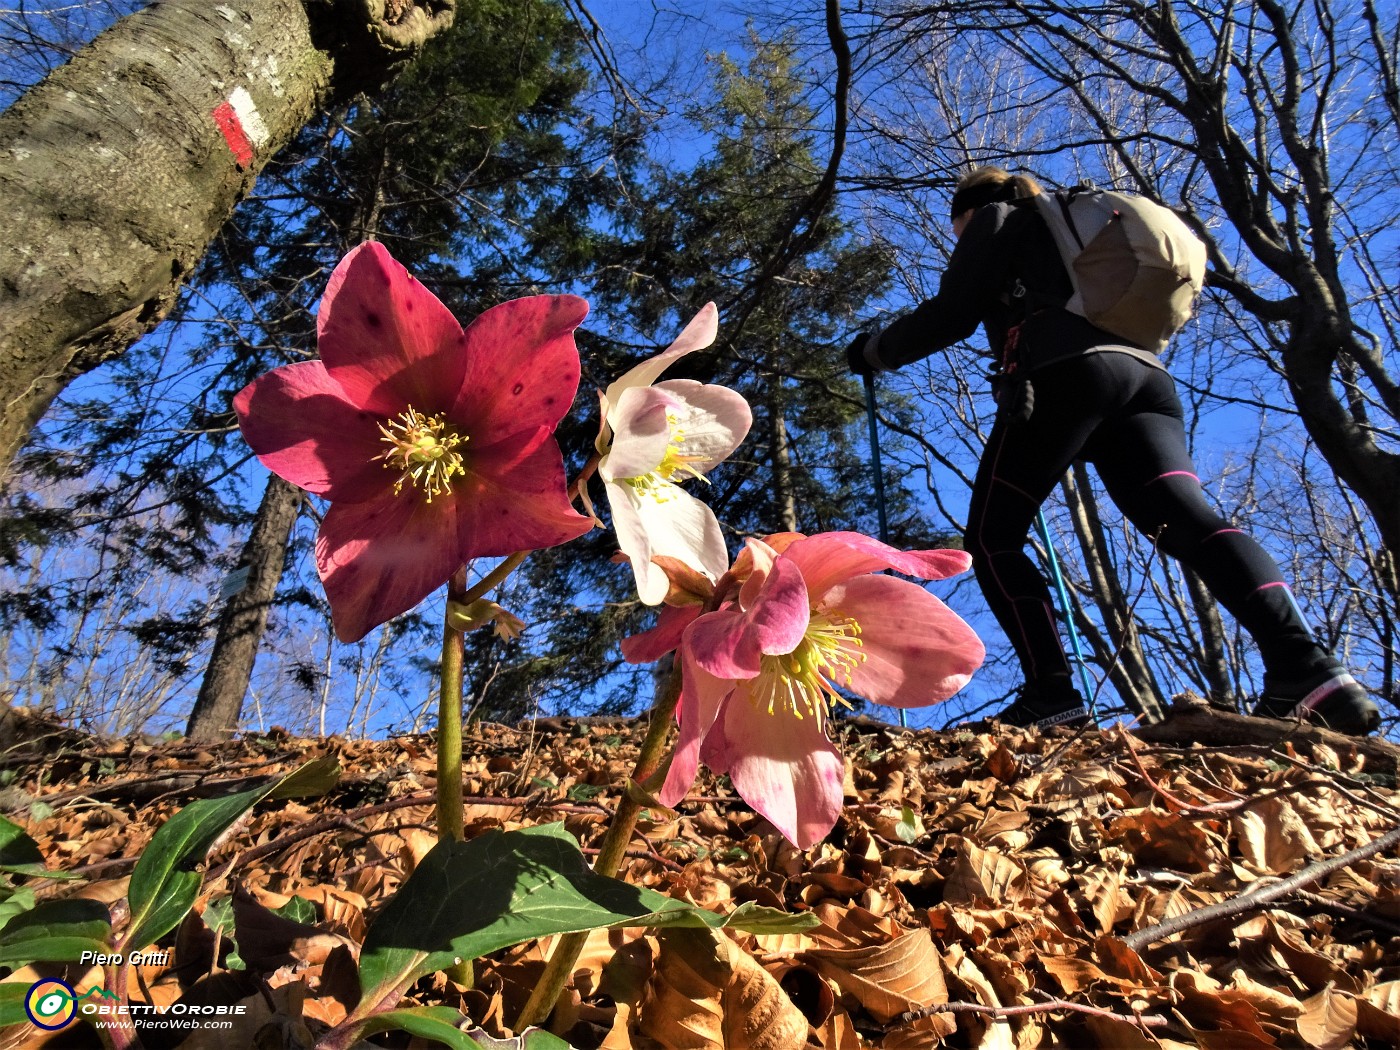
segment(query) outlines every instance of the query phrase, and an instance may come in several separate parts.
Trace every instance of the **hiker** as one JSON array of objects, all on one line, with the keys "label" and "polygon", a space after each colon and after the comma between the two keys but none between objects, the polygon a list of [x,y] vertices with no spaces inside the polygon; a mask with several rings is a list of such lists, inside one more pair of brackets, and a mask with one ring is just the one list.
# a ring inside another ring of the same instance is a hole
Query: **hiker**
[{"label": "hiker", "polygon": [[1026,681],[999,719],[1016,726],[1080,725],[1090,720],[1086,702],[1072,682],[1046,582],[1025,550],[1031,525],[1044,500],[1076,459],[1092,461],[1111,497],[1134,526],[1191,569],[1254,639],[1264,663],[1264,692],[1253,713],[1278,719],[1307,718],[1341,732],[1363,735],[1379,727],[1379,712],[1364,690],[1311,633],[1273,559],[1250,537],[1221,517],[1207,502],[1188,452],[1182,408],[1171,377],[1151,347],[1112,334],[1065,307],[1076,290],[1050,226],[1034,198],[1043,191],[1033,178],[983,166],[964,176],[952,196],[950,216],[957,242],[935,296],[878,333],[858,335],[846,352],[856,374],[899,368],[966,339],[983,325],[995,363],[992,387],[998,410],[972,486],[965,539],[979,585],[1020,660]]}]

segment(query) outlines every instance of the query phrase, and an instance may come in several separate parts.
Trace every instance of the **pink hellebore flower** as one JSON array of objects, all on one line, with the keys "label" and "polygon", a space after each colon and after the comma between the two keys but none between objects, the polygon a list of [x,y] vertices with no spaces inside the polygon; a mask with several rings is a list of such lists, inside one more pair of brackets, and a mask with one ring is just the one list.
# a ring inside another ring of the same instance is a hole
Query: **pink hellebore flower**
[{"label": "pink hellebore flower", "polygon": [[570,295],[525,297],[490,308],[463,331],[449,311],[379,244],[371,241],[345,255],[330,278],[317,318],[320,359],[280,367],[250,383],[233,400],[248,445],[271,471],[332,503],[317,534],[316,557],[339,639],[350,642],[420,602],[470,559],[558,545],[587,532],[593,522],[573,509],[566,493],[562,457],[552,432],[573,401],[581,369],[572,334],[587,314],[587,302]]},{"label": "pink hellebore flower", "polygon": [[644,604],[659,605],[669,588],[665,572],[652,562],[653,557],[675,558],[715,580],[728,568],[728,551],[714,511],[677,484],[687,476],[699,478],[728,456],[742,442],[752,422],[750,408],[742,396],[726,387],[687,380],[653,381],[676,359],[710,345],[717,334],[718,314],[713,302],[705,306],[667,350],[641,363],[608,387],[601,399],[602,424],[596,446],[602,455],[598,469],[607,493],[620,549],[628,556]]},{"label": "pink hellebore flower", "polygon": [[[678,641],[683,684],[678,717],[681,733],[659,800],[670,806],[685,798],[702,760],[714,771],[728,773],[738,793],[796,846],[806,850],[829,832],[842,810],[844,760],[825,732],[829,706],[842,702],[837,685],[876,703],[909,708],[945,701],[965,685],[984,659],[984,647],[974,631],[942,602],[915,583],[877,572],[886,568],[927,580],[947,578],[968,568],[969,555],[955,550],[900,551],[857,533],[837,532],[803,537],[790,534],[751,541],[735,567],[737,597],[698,617],[676,615],[631,642],[629,657],[655,656]],[[753,569],[739,584],[746,559]]]}]

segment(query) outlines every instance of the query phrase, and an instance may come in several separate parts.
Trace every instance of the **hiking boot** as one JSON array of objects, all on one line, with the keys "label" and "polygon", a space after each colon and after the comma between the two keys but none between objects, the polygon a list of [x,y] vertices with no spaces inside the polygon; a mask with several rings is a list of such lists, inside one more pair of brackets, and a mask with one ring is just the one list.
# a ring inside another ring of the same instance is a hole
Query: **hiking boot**
[{"label": "hiking boot", "polygon": [[1020,688],[1016,699],[995,717],[1004,724],[1021,727],[1033,727],[1043,730],[1058,726],[1077,727],[1090,722],[1089,711],[1082,695],[1065,679],[1054,678],[1027,683]]},{"label": "hiking boot", "polygon": [[1308,677],[1292,681],[1264,674],[1264,694],[1254,708],[1253,715],[1284,720],[1303,719],[1332,730],[1352,735],[1363,736],[1378,730],[1380,721],[1380,712],[1361,685],[1336,660],[1329,660],[1327,664]]}]

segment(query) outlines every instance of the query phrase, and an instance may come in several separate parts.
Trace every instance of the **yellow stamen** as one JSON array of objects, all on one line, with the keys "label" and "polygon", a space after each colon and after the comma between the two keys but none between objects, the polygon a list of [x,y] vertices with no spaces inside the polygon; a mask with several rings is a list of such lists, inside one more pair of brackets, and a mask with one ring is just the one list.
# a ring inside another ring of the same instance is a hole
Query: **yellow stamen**
[{"label": "yellow stamen", "polygon": [[640,496],[648,497],[658,502],[663,502],[672,497],[671,489],[677,484],[676,474],[688,475],[708,484],[708,479],[691,464],[705,461],[706,457],[683,454],[684,430],[677,425],[678,419],[674,413],[667,413],[667,421],[670,427],[670,439],[660,464],[652,471],[647,474],[626,478],[620,480],[631,487]]},{"label": "yellow stamen", "polygon": [[435,496],[450,492],[453,476],[465,474],[462,456],[454,449],[468,440],[467,436],[456,433],[446,422],[443,416],[428,416],[418,413],[411,405],[396,418],[379,425],[382,441],[390,445],[389,449],[374,459],[383,461],[386,469],[396,469],[401,472],[394,484],[394,494],[399,495],[405,482],[410,481],[424,492],[426,502],[430,504]]},{"label": "yellow stamen", "polygon": [[776,710],[789,713],[800,719],[811,714],[823,725],[828,709],[838,704],[849,707],[849,703],[837,691],[831,679],[838,679],[843,685],[851,686],[853,672],[867,657],[860,638],[861,628],[855,620],[832,612],[813,610],[804,637],[789,654],[763,656],[760,672],[750,686],[750,699],[771,715]]}]

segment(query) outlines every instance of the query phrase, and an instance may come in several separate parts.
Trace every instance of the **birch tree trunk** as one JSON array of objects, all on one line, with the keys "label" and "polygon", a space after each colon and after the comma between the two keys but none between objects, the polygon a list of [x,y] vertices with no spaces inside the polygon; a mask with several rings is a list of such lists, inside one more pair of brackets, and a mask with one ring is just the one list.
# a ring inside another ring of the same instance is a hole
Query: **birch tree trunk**
[{"label": "birch tree trunk", "polygon": [[0,243],[0,474],[6,471],[29,431],[68,382],[120,353],[168,314],[181,285],[264,165],[321,109],[360,92],[374,90],[453,19],[454,0],[169,0],[121,20],[0,115],[0,208],[8,231]]}]

